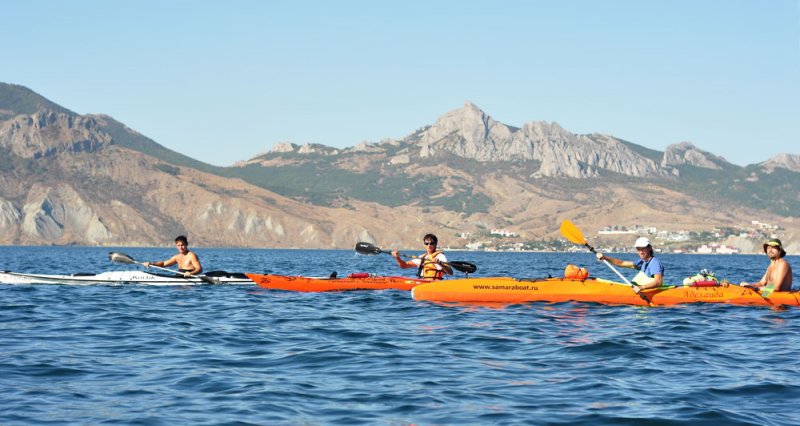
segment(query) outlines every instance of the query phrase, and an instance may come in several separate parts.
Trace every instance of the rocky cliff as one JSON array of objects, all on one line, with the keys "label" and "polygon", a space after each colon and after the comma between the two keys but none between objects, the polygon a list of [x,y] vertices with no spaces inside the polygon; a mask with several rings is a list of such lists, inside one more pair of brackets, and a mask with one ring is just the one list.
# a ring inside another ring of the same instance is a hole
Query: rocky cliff
[{"label": "rocky cliff", "polygon": [[762,169],[772,173],[777,167],[783,169],[797,173],[800,173],[800,155],[784,154],[780,154],[759,165]]},{"label": "rocky cliff", "polygon": [[41,158],[65,152],[93,151],[111,142],[111,137],[100,129],[96,120],[90,117],[86,117],[45,109],[36,112],[30,115],[18,115],[6,121],[0,123],[0,146],[6,147],[13,153],[24,158]]},{"label": "rocky cliff", "polygon": [[672,167],[680,165],[689,165],[697,167],[715,170],[720,170],[726,161],[722,158],[701,150],[689,142],[684,142],[670,145],[665,150],[663,159],[661,163],[661,167]]},{"label": "rocky cliff", "polygon": [[639,155],[615,138],[605,135],[576,135],[564,129],[556,123],[538,122],[525,123],[519,130],[497,122],[469,101],[463,108],[446,113],[420,135],[419,156],[425,158],[444,152],[465,158],[485,162],[512,161],[539,161],[539,168],[533,172],[536,177],[597,177],[600,169],[630,176],[663,176],[667,174],[652,161]]}]

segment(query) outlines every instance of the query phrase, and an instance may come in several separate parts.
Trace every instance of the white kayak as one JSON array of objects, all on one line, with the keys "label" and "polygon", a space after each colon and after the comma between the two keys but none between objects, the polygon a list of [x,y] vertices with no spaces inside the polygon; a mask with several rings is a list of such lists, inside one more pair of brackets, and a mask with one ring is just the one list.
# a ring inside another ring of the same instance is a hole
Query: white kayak
[{"label": "white kayak", "polygon": [[108,285],[125,284],[133,284],[163,286],[198,285],[205,285],[212,281],[219,284],[255,284],[247,276],[241,273],[230,273],[222,271],[215,271],[204,274],[205,279],[198,277],[186,278],[178,274],[156,273],[141,271],[113,271],[96,274],[83,273],[68,275],[31,274],[2,271],[0,275],[0,283],[11,284],[56,284],[79,285],[91,285],[104,284]]}]

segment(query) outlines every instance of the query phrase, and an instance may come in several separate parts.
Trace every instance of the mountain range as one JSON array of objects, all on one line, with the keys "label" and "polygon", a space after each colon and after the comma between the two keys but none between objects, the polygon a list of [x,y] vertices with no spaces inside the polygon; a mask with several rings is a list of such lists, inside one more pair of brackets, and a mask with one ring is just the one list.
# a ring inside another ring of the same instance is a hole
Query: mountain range
[{"label": "mountain range", "polygon": [[[388,139],[341,149],[317,144],[278,143],[270,151],[227,167],[209,165],[166,148],[106,115],[80,115],[52,102],[24,86],[0,83],[0,244],[60,244],[124,246],[168,246],[176,234],[188,234],[193,245],[231,247],[352,248],[358,240],[389,247],[418,247],[422,234],[436,232],[443,244],[455,248],[488,236],[492,230],[501,229],[515,233],[521,241],[558,239],[559,222],[568,218],[583,228],[589,238],[601,242],[595,231],[607,226],[644,227],[662,230],[703,231],[721,227],[746,227],[757,221],[776,225],[775,234],[787,240],[787,250],[798,249],[797,221],[800,216],[800,155],[782,154],[762,163],[740,167],[689,142],[674,143],[661,152],[606,134],[575,134],[553,122],[533,121],[516,128],[496,121],[470,101],[399,139]],[[760,247],[757,241],[737,240],[745,252]]]}]

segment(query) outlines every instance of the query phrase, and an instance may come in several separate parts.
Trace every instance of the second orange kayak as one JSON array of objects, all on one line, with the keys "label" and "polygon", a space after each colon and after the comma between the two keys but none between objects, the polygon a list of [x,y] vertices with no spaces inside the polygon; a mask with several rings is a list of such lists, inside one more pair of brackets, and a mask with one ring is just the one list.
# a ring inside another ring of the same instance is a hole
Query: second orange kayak
[{"label": "second orange kayak", "polygon": [[758,291],[736,285],[662,287],[643,291],[647,301],[635,294],[629,285],[601,279],[591,278],[585,280],[565,278],[519,279],[504,277],[474,278],[440,281],[420,285],[412,289],[413,299],[440,302],[489,303],[511,304],[541,301],[548,302],[562,302],[569,301],[602,303],[606,304],[649,305],[663,306],[690,303],[722,303],[740,305],[782,306],[800,306],[800,292],[774,292],[768,297],[762,297]]},{"label": "second orange kayak", "polygon": [[555,302],[573,301],[612,304],[647,305],[648,304],[627,285],[600,279],[588,279],[584,280],[564,278],[518,279],[507,277],[491,277],[489,278],[471,278],[440,281],[421,285],[412,289],[412,295],[415,300],[422,300],[442,302],[489,303],[505,303],[512,304],[538,301]]},{"label": "second orange kayak", "polygon": [[430,280],[396,276],[376,276],[364,273],[352,274],[346,277],[338,278],[309,277],[299,276],[289,276],[247,273],[246,275],[260,287],[270,289],[293,291],[308,292],[350,291],[361,290],[384,290],[388,289],[403,290],[410,290],[418,285],[431,282]]},{"label": "second orange kayak", "polygon": [[687,303],[721,303],[739,305],[785,306],[800,306],[800,292],[796,291],[784,292],[773,292],[767,297],[762,297],[759,291],[736,285],[731,284],[718,286],[700,287],[693,287],[679,286],[660,291],[652,296],[652,302],[656,305],[671,305]]}]

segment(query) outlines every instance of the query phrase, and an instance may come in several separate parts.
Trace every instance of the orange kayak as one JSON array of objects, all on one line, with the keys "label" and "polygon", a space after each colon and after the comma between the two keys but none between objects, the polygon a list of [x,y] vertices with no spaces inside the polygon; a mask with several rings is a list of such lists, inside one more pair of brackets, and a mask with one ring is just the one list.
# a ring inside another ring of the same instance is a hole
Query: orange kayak
[{"label": "orange kayak", "polygon": [[[614,304],[647,305],[648,304],[627,285],[594,278],[585,280],[564,278],[518,279],[507,277],[492,277],[490,278],[471,278],[440,281],[420,285],[412,289],[412,297],[416,300],[443,302],[490,303],[507,303],[511,304],[540,301],[553,302],[575,301]],[[658,291],[653,289],[650,293]]]},{"label": "orange kayak", "polygon": [[739,305],[785,306],[800,306],[800,292],[796,291],[784,292],[773,292],[767,297],[762,297],[759,291],[731,284],[727,285],[723,284],[718,286],[688,287],[683,286],[670,288],[660,291],[652,296],[652,302],[657,305],[672,305],[686,303],[723,303]]},{"label": "orange kayak", "polygon": [[269,289],[293,291],[310,292],[348,291],[363,290],[384,290],[388,289],[403,290],[410,290],[420,284],[432,282],[428,280],[397,276],[376,276],[363,273],[351,274],[347,277],[337,278],[310,277],[298,276],[289,276],[247,273],[246,275],[260,287]]},{"label": "orange kayak", "polygon": [[562,302],[569,301],[602,303],[606,304],[649,305],[663,306],[690,303],[724,303],[740,305],[786,306],[800,306],[800,292],[774,292],[768,297],[762,297],[758,291],[736,285],[730,285],[687,287],[666,287],[646,290],[642,292],[651,304],[639,296],[626,284],[595,278],[590,278],[585,280],[565,278],[519,279],[504,277],[473,278],[439,281],[420,285],[412,289],[412,297],[416,300],[441,302],[494,303],[512,304],[541,301],[548,302]]}]

